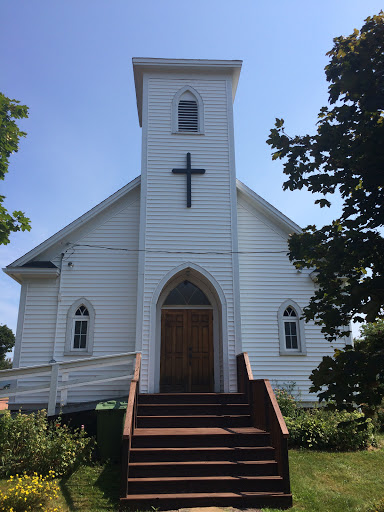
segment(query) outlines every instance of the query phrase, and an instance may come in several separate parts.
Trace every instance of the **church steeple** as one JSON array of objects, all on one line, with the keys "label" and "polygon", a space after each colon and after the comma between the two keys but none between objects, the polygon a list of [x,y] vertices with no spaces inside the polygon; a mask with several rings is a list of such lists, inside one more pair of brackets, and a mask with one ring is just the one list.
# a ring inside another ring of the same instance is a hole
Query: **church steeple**
[{"label": "church steeple", "polygon": [[[235,364],[236,345],[240,346],[240,317],[238,279],[236,189],[232,106],[235,95],[242,61],[155,59],[134,58],[133,63],[139,119],[142,129],[142,162],[140,230],[140,251],[137,322],[137,349],[143,349],[143,364],[153,364],[154,381],[141,384],[156,391],[158,356],[156,345],[156,332],[152,332],[148,324],[152,306],[149,302],[157,283],[168,273],[180,265],[197,265],[218,281],[225,296],[225,305],[220,305],[220,332],[215,332],[224,345],[215,348],[216,372],[226,372],[227,367]],[[235,389],[236,383],[229,382],[229,376],[215,374],[215,390]],[[224,365],[220,358],[228,358]]]}]

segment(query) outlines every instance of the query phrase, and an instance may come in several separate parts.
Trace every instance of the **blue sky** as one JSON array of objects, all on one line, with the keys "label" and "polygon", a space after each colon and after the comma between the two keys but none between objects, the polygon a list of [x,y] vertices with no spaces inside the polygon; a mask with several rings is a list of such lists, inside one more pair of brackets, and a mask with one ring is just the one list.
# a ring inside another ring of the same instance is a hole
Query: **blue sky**
[{"label": "blue sky", "polygon": [[[382,1],[341,0],[303,1],[196,0],[192,2],[172,0],[64,0],[0,0],[0,91],[30,107],[29,118],[20,124],[29,136],[21,141],[19,153],[11,157],[10,172],[0,184],[0,194],[7,196],[6,205],[10,210],[21,209],[32,219],[32,232],[13,234],[9,246],[0,246],[0,266],[4,267],[34,247],[140,174],[141,130],[138,123],[131,57],[238,59],[244,60],[234,108],[237,177],[300,225],[325,223],[338,214],[338,204],[330,211],[321,210],[313,204],[314,197],[306,192],[282,192],[283,177],[281,162],[272,162],[270,148],[265,142],[277,116],[285,119],[288,134],[313,133],[318,111],[327,101],[327,86],[323,69],[328,60],[325,54],[332,46],[332,39],[361,27],[365,18],[380,11]],[[0,321],[15,330],[20,286],[1,272],[0,279]]]}]

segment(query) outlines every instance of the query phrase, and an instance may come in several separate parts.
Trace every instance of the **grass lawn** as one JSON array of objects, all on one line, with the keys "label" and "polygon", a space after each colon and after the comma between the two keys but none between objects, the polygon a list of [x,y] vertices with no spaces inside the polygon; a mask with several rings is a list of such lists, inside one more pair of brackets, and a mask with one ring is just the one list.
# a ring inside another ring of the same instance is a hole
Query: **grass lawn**
[{"label": "grass lawn", "polygon": [[[374,503],[384,498],[384,446],[377,450],[347,453],[340,453],[318,452],[303,450],[290,450],[289,456],[290,460],[291,483],[294,507],[290,511],[295,512],[361,512],[372,511]],[[262,509],[266,512],[275,512],[275,509]]]},{"label": "grass lawn", "polygon": [[[290,458],[291,481],[294,500],[294,506],[290,511],[295,512],[371,512],[374,503],[384,497],[384,437],[381,436],[381,448],[376,450],[348,453],[340,453],[318,452],[303,450],[290,450]],[[98,465],[90,467],[81,467],[68,478],[60,481],[61,495],[56,503],[61,506],[64,511],[98,512],[117,511],[117,507],[120,481],[120,469],[118,465]],[[264,509],[265,512],[276,512],[271,509]],[[0,488],[5,484],[1,481]]]}]

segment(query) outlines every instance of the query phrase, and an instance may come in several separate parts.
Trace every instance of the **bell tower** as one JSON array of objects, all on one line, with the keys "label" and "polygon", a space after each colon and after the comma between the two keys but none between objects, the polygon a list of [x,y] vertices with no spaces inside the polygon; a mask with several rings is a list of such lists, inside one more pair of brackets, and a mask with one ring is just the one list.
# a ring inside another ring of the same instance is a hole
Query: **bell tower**
[{"label": "bell tower", "polygon": [[188,280],[200,288],[204,285],[216,298],[217,305],[213,311],[214,333],[214,373],[215,391],[236,391],[236,354],[241,351],[241,341],[237,239],[236,187],[233,118],[233,104],[241,67],[241,61],[133,58],[133,63],[139,120],[142,131],[142,158],[140,224],[140,251],[138,276],[136,349],[142,351],[142,392],[157,392],[159,388],[159,377],[161,330],[160,314],[162,306],[162,293],[172,280],[188,276]]}]

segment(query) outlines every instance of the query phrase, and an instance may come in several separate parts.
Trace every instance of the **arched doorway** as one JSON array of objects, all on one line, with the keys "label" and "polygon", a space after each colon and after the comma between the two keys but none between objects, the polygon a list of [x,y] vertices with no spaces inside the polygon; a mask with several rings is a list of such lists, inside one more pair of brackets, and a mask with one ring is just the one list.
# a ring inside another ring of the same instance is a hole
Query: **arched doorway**
[{"label": "arched doorway", "polygon": [[162,305],[161,312],[161,343],[160,366],[160,392],[214,392],[214,361],[213,338],[213,308],[208,298],[200,288],[187,279],[181,281],[169,292]]}]

